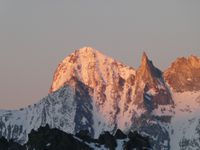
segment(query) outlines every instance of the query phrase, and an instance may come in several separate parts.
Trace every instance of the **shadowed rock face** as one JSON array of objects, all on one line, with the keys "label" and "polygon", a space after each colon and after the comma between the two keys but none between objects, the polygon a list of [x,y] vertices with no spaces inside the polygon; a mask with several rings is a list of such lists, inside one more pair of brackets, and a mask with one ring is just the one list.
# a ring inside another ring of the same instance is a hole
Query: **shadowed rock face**
[{"label": "shadowed rock face", "polygon": [[165,79],[168,83],[173,89],[176,92],[192,91],[196,91],[200,90],[200,58],[195,56],[191,56],[187,58],[181,57],[183,58],[179,58],[174,62],[173,62],[171,66],[165,71],[164,76]]},{"label": "shadowed rock face", "polygon": [[8,140],[3,137],[1,137],[0,140],[0,149],[3,150],[26,150],[25,147],[11,140],[12,141],[6,141]]},{"label": "shadowed rock face", "polygon": [[93,135],[94,137],[94,131],[93,127],[92,127],[94,123],[93,118],[93,113],[92,115],[93,109],[92,102],[92,98],[89,93],[90,92],[90,88],[85,85],[77,79],[76,78],[72,78],[68,84],[70,87],[72,84],[75,90],[74,102],[75,102],[77,106],[76,107],[76,112],[74,119],[75,126],[74,131],[77,132],[81,130],[89,130],[92,137]]},{"label": "shadowed rock face", "polygon": [[135,130],[142,134],[147,135],[149,138],[149,142],[150,142],[153,149],[158,150],[162,150],[162,149],[166,150],[170,150],[170,136],[168,130],[163,126],[159,124],[166,123],[170,123],[171,118],[169,115],[168,117],[166,116],[158,117],[147,114],[143,114],[140,118],[134,118],[134,123],[132,126],[132,130]]}]

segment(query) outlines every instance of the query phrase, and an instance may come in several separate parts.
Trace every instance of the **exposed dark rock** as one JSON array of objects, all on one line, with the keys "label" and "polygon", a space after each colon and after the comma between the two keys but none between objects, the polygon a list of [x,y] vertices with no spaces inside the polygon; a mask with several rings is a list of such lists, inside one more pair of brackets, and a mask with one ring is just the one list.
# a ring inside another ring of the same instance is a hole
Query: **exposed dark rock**
[{"label": "exposed dark rock", "polygon": [[25,147],[20,145],[20,144],[17,143],[11,140],[9,141],[3,137],[1,137],[0,140],[0,150],[25,150]]},{"label": "exposed dark rock", "polygon": [[118,139],[126,139],[127,137],[127,135],[126,135],[119,129],[118,128],[115,134],[115,138]]},{"label": "exposed dark rock", "polygon": [[[57,129],[50,129],[49,125],[44,126],[46,127],[40,127],[37,131],[33,130],[31,132],[28,137],[30,137],[29,138],[28,142],[23,145],[21,145],[17,143],[12,141],[13,140],[7,141],[4,137],[0,138],[0,150],[92,150],[96,147],[97,148],[104,147],[107,149],[111,150],[115,150],[117,147],[117,140],[123,140],[124,138],[123,145],[123,149],[126,150],[131,150],[135,148],[139,150],[144,150],[148,147],[150,150],[149,139],[146,137],[144,137],[140,135],[136,132],[132,133],[131,131],[128,135],[128,136],[124,134],[121,130],[118,129],[115,135],[116,136],[111,135],[109,132],[105,132],[100,135],[98,139],[94,139],[90,137],[90,135],[89,131],[85,130],[83,130],[76,134],[75,136],[71,134],[68,134],[64,132]],[[93,146],[89,145],[92,144]]]},{"label": "exposed dark rock", "polygon": [[73,135],[65,133],[57,129],[50,129],[48,125],[47,126],[39,128],[38,131],[34,131],[33,129],[29,135],[29,139],[27,143],[25,145],[28,149],[29,150],[70,150],[91,150],[91,148],[83,142],[80,141],[74,138]]},{"label": "exposed dark rock", "polygon": [[84,141],[86,141],[90,143],[91,142],[95,142],[97,141],[92,138],[91,137],[91,136],[88,130],[83,130],[79,131],[79,132],[75,134],[75,136]]},{"label": "exposed dark rock", "polygon": [[118,146],[117,145],[115,137],[108,132],[105,132],[100,135],[98,140],[101,145],[105,145],[106,148],[109,148],[109,150],[116,150],[114,149]]},{"label": "exposed dark rock", "polygon": [[135,148],[135,149],[140,150],[145,150],[150,149],[149,139],[146,137],[147,138],[140,136],[142,135],[138,134],[138,132],[134,131],[136,132],[131,132],[128,134],[128,138],[130,139],[124,146],[124,150],[131,150]]}]

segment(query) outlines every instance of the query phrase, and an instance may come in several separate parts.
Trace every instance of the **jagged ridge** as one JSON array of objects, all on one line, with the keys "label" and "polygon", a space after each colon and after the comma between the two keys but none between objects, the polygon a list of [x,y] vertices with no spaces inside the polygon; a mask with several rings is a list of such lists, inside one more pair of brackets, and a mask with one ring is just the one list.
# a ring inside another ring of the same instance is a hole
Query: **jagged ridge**
[{"label": "jagged ridge", "polygon": [[171,66],[166,70],[164,75],[165,79],[168,83],[173,89],[173,90],[177,92],[192,91],[199,91],[200,89],[200,58],[192,55],[191,56],[187,58],[183,57],[179,58],[174,62],[173,62]]}]

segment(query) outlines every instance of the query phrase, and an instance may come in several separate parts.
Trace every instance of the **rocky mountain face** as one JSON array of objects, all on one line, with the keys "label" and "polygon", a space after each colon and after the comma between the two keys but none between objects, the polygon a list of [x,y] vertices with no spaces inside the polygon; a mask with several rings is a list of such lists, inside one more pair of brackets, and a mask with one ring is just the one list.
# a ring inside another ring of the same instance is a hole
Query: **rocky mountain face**
[{"label": "rocky mountain face", "polygon": [[[154,66],[153,62],[149,60],[146,54],[143,54],[140,67],[136,69],[123,64],[109,57],[90,47],[86,47],[77,50],[62,61],[55,72],[49,95],[36,104],[27,107],[19,110],[0,111],[0,136],[4,136],[8,139],[14,139],[21,144],[27,141],[28,135],[32,129],[36,129],[47,124],[52,128],[57,128],[68,133],[76,133],[83,129],[90,131],[92,137],[98,137],[104,131],[109,131],[114,134],[118,128],[125,132],[132,130],[136,130],[143,135],[151,137],[150,141],[153,149],[183,149],[184,145],[182,141],[188,141],[187,134],[192,127],[198,128],[200,118],[196,115],[199,111],[198,106],[200,99],[199,85],[197,81],[199,81],[199,75],[200,58],[193,56],[187,59],[184,59],[183,63],[179,59],[173,63],[171,67],[164,73]],[[190,141],[195,147],[199,142],[198,138],[200,136],[196,129],[193,133],[199,136],[193,137],[194,141]],[[186,119],[181,115],[183,114],[187,115]],[[184,128],[179,126],[185,124]],[[183,100],[184,93],[186,95]]]},{"label": "rocky mountain face", "polygon": [[199,58],[195,56],[191,56],[187,58],[182,57],[180,58],[179,58],[166,70],[164,75],[165,79],[173,89],[173,90],[177,92],[192,91],[199,91],[200,89],[200,58]]},{"label": "rocky mountain face", "polygon": [[140,118],[141,114],[148,114],[160,105],[168,105],[173,106],[173,101],[170,93],[168,88],[165,84],[165,82],[162,76],[162,72],[154,66],[152,62],[148,58],[146,54],[144,53],[141,61],[141,65],[138,70],[136,70],[121,63],[113,59],[108,57],[93,49],[88,47],[86,47],[76,51],[71,55],[63,60],[59,65],[55,73],[52,85],[50,92],[55,91],[63,86],[70,81],[70,78],[75,78],[80,81],[84,84],[90,87],[90,94],[93,99],[93,113],[95,117],[94,121],[95,135],[96,137],[104,130],[108,130],[114,132],[118,128],[125,130],[130,129],[132,125],[134,119]]},{"label": "rocky mountain face", "polygon": [[[136,88],[135,95],[140,96],[136,98],[135,102],[137,103],[143,99],[145,101],[151,101],[152,104],[142,102],[148,106],[152,106],[152,110],[156,108],[158,108],[159,105],[166,105],[173,104],[173,101],[169,90],[165,83],[164,79],[163,78],[163,73],[157,68],[153,65],[152,61],[150,61],[145,53],[144,53],[142,57],[142,60],[141,65],[137,71],[136,72]],[[141,98],[140,95],[138,93],[142,93]]]},{"label": "rocky mountain face", "polygon": [[[100,130],[96,131],[96,136],[98,136],[102,130],[108,130],[117,128],[119,121],[118,117],[123,117],[127,110],[133,111],[130,103],[134,100],[134,94],[135,74],[135,70],[117,61],[102,54],[96,50],[88,47],[86,47],[76,51],[66,58],[60,63],[55,73],[52,85],[50,90],[50,94],[62,87],[69,82],[71,78],[75,78],[82,83],[90,88],[90,94],[93,100],[93,114],[95,114],[94,126]],[[120,120],[121,127],[126,125],[125,119],[124,121]]]}]

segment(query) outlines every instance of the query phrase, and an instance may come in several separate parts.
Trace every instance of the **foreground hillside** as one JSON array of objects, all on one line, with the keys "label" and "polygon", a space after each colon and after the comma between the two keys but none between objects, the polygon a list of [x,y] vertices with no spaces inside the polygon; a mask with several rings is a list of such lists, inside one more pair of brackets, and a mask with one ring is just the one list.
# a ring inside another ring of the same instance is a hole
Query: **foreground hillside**
[{"label": "foreground hillside", "polygon": [[1,150],[130,150],[134,149],[145,150],[151,149],[150,146],[149,141],[147,137],[143,137],[136,132],[131,132],[127,135],[124,134],[121,130],[117,130],[116,134],[112,136],[109,132],[105,132],[100,135],[98,139],[95,139],[91,138],[89,131],[85,130],[86,131],[81,131],[75,135],[69,134],[61,131],[57,129],[50,129],[48,125],[44,126],[46,127],[41,127],[37,130],[39,131],[32,130],[28,137],[29,137],[27,142],[23,145],[21,145],[12,141],[8,141],[4,138],[0,138],[0,146]]}]

